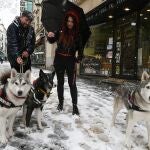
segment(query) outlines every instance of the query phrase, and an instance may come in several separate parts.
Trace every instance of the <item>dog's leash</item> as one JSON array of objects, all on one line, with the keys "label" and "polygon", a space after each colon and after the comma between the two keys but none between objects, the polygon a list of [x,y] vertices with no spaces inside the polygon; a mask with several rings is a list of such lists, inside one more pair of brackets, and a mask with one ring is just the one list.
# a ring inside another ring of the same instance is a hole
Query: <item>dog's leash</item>
[{"label": "dog's leash", "polygon": [[20,73],[23,73],[23,64],[20,64]]},{"label": "dog's leash", "polygon": [[21,58],[23,59],[23,63],[21,64],[20,65],[20,73],[23,73],[24,69],[24,67],[23,67],[27,62],[28,59],[25,59]]}]

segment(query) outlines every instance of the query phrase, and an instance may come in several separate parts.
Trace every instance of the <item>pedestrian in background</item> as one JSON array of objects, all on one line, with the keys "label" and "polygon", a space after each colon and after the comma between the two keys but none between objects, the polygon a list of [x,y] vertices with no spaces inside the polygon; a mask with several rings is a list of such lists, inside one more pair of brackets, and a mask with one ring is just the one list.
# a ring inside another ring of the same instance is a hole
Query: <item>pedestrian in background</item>
[{"label": "pedestrian in background", "polygon": [[16,17],[14,21],[10,24],[7,30],[7,51],[8,61],[10,62],[11,68],[15,68],[19,73],[21,64],[23,66],[22,71],[23,72],[24,72],[29,69],[31,70],[31,62],[30,55],[33,53],[35,44],[35,33],[33,28],[31,25],[31,23],[33,19],[33,15],[32,13],[28,11],[24,11],[20,17]]}]

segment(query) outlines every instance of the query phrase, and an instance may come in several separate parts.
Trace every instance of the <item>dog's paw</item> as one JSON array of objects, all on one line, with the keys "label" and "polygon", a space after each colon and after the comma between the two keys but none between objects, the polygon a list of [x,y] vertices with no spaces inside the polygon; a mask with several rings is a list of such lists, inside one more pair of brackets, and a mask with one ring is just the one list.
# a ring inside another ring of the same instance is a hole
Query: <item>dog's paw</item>
[{"label": "dog's paw", "polygon": [[12,131],[8,131],[8,133],[9,137],[10,137],[14,136],[14,132]]},{"label": "dog's paw", "polygon": [[10,137],[10,136],[7,130],[6,133],[6,138],[9,139]]},{"label": "dog's paw", "polygon": [[6,137],[1,137],[0,139],[0,143],[5,144],[7,144],[8,140]]},{"label": "dog's paw", "polygon": [[115,123],[113,121],[111,124],[111,127],[115,127]]},{"label": "dog's paw", "polygon": [[32,129],[28,127],[25,128],[25,133],[28,134],[30,134],[32,131]]},{"label": "dog's paw", "polygon": [[47,123],[45,121],[41,121],[42,126],[47,126]]},{"label": "dog's paw", "polygon": [[130,150],[131,148],[131,142],[130,141],[126,141],[125,143],[125,147]]},{"label": "dog's paw", "polygon": [[42,130],[45,128],[41,125],[37,127],[41,130]]},{"label": "dog's paw", "polygon": [[25,128],[25,124],[24,123],[20,123],[20,127],[23,128]]}]

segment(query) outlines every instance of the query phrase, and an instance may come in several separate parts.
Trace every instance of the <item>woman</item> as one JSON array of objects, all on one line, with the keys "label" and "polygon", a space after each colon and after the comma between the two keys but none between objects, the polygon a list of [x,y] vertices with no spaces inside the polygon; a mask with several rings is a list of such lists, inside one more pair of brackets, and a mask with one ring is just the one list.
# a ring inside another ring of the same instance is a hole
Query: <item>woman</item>
[{"label": "woman", "polygon": [[[71,96],[72,98],[73,110],[72,114],[75,115],[79,115],[79,111],[77,105],[77,96],[76,77],[76,63],[81,61],[83,54],[82,42],[80,37],[79,34],[79,19],[78,14],[74,11],[68,11],[65,16],[62,24],[62,28],[61,31],[54,34],[53,32],[49,33],[49,39],[50,43],[57,41],[57,48],[55,53],[54,64],[55,69],[57,77],[57,82],[58,80],[57,86],[57,90],[59,102],[59,104],[57,108],[60,112],[61,111],[63,110],[64,94],[64,78],[65,70],[68,77],[68,82],[70,89]],[[78,57],[75,56],[77,51],[78,51]]]}]

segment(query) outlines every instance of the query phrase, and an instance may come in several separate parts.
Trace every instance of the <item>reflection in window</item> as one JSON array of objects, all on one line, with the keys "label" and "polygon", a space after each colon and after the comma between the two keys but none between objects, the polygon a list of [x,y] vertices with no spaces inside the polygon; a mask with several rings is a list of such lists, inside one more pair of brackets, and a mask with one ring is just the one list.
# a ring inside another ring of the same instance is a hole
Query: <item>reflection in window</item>
[{"label": "reflection in window", "polygon": [[106,23],[108,24],[103,24],[99,25],[91,26],[91,31],[92,33],[88,43],[87,44],[85,50],[84,49],[85,58],[82,63],[81,66],[81,73],[88,74],[94,74],[106,76],[111,76],[112,70],[112,62],[113,44],[113,40],[112,23]]}]

